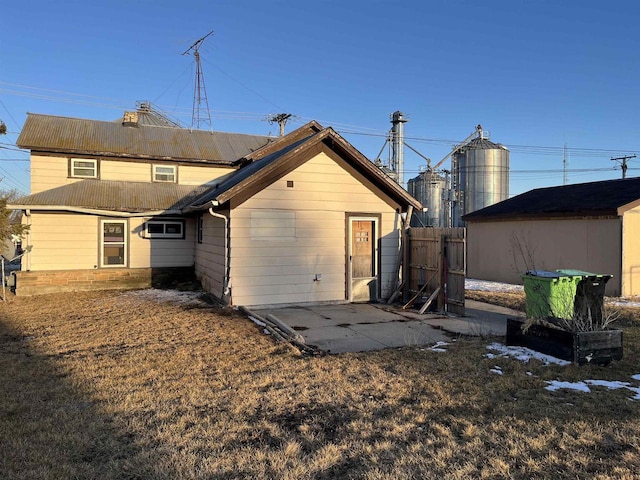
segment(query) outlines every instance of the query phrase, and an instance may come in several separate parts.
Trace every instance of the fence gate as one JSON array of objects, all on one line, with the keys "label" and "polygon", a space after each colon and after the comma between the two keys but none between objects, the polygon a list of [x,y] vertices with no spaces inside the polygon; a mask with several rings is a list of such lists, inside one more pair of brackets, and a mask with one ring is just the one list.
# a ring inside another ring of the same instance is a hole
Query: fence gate
[{"label": "fence gate", "polygon": [[458,315],[464,315],[465,281],[465,228],[410,228],[408,232],[408,241],[406,245],[403,278],[408,279],[405,283],[405,297],[413,296],[422,291],[427,298],[439,289],[437,296],[437,310],[449,312]]}]

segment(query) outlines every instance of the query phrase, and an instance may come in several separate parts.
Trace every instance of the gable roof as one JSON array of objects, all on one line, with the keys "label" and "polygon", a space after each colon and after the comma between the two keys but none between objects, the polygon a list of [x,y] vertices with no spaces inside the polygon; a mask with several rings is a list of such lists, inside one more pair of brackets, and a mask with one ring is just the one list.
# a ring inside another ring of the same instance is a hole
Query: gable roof
[{"label": "gable roof", "polygon": [[232,165],[239,159],[268,144],[273,138],[265,136],[195,130],[138,123],[134,124],[63,117],[30,113],[16,142],[18,146],[35,151],[70,154],[197,162],[209,164]]},{"label": "gable roof", "polygon": [[640,205],[640,177],[624,179],[603,181],[535,189],[468,214],[463,217],[464,222],[487,221],[505,219],[517,219],[578,216],[596,217],[601,216],[618,216],[628,209]]},{"label": "gable roof", "polygon": [[178,214],[182,208],[188,205],[210,188],[209,185],[192,186],[163,183],[112,181],[87,179],[63,186],[44,191],[17,199],[6,208],[24,210],[30,209],[37,210],[59,210],[63,211],[96,210],[108,212],[118,212],[131,214],[138,213],[160,212]]},{"label": "gable roof", "polygon": [[244,166],[196,200],[186,209],[189,211],[202,210],[228,201],[237,196],[269,185],[304,161],[307,155],[323,150],[333,151],[389,197],[404,207],[411,206],[422,208],[420,203],[331,128],[323,128],[315,120],[244,158]]}]

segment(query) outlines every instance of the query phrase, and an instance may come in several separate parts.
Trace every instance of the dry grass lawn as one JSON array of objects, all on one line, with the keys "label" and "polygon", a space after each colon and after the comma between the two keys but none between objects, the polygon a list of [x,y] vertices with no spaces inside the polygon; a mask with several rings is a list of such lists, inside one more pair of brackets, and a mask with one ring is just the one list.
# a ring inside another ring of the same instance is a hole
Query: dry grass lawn
[{"label": "dry grass lawn", "polygon": [[[630,390],[593,387],[591,393],[545,390],[545,381],[599,379],[629,381],[631,375],[640,373],[640,329],[631,321],[625,331],[625,358],[607,367],[561,367],[486,357],[488,339],[456,339],[445,354],[414,347],[377,352],[306,358],[284,344],[276,344],[255,325],[235,313],[211,307],[166,303],[130,293],[99,292],[44,296],[31,298],[11,297],[0,308],[0,477],[15,479],[168,479],[255,478],[259,479],[362,478],[367,479],[498,478],[640,478],[640,400],[630,400]],[[504,375],[489,372],[497,364]]]}]

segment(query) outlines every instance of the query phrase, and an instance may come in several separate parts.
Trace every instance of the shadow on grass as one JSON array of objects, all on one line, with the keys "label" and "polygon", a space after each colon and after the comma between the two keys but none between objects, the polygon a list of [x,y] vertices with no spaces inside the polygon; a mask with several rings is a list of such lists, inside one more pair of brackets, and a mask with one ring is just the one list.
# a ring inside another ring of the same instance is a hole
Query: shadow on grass
[{"label": "shadow on grass", "polygon": [[101,407],[87,388],[73,384],[73,380],[62,365],[66,353],[54,354],[39,353],[33,346],[34,338],[7,327],[7,318],[0,318],[0,425],[0,470],[3,478],[19,479],[76,478],[157,478],[150,462],[146,464],[140,462],[141,453],[134,435],[115,426],[114,419],[101,412]]}]

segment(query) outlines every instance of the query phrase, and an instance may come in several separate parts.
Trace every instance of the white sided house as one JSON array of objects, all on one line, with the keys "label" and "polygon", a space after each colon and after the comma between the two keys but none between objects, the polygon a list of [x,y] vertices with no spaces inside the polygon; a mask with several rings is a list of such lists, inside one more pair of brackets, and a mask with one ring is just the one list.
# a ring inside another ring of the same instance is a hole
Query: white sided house
[{"label": "white sided house", "polygon": [[467,228],[467,271],[469,277],[510,283],[522,283],[521,275],[532,269],[552,270],[563,269],[575,269],[593,273],[613,275],[606,288],[606,295],[640,296],[640,177],[535,189],[464,216]]},{"label": "white sided house", "polygon": [[132,112],[119,123],[29,114],[17,144],[31,150],[31,195],[18,199],[10,208],[21,210],[30,230],[22,246],[32,246],[22,261],[22,270],[16,273],[16,295],[29,295],[69,290],[144,288],[150,286],[157,275],[177,275],[182,271],[194,272],[206,291],[230,304],[250,306],[318,302],[371,301],[389,297],[398,283],[401,233],[406,212],[421,205],[332,129],[312,122],[281,138],[182,129],[153,120],[144,112]]}]

